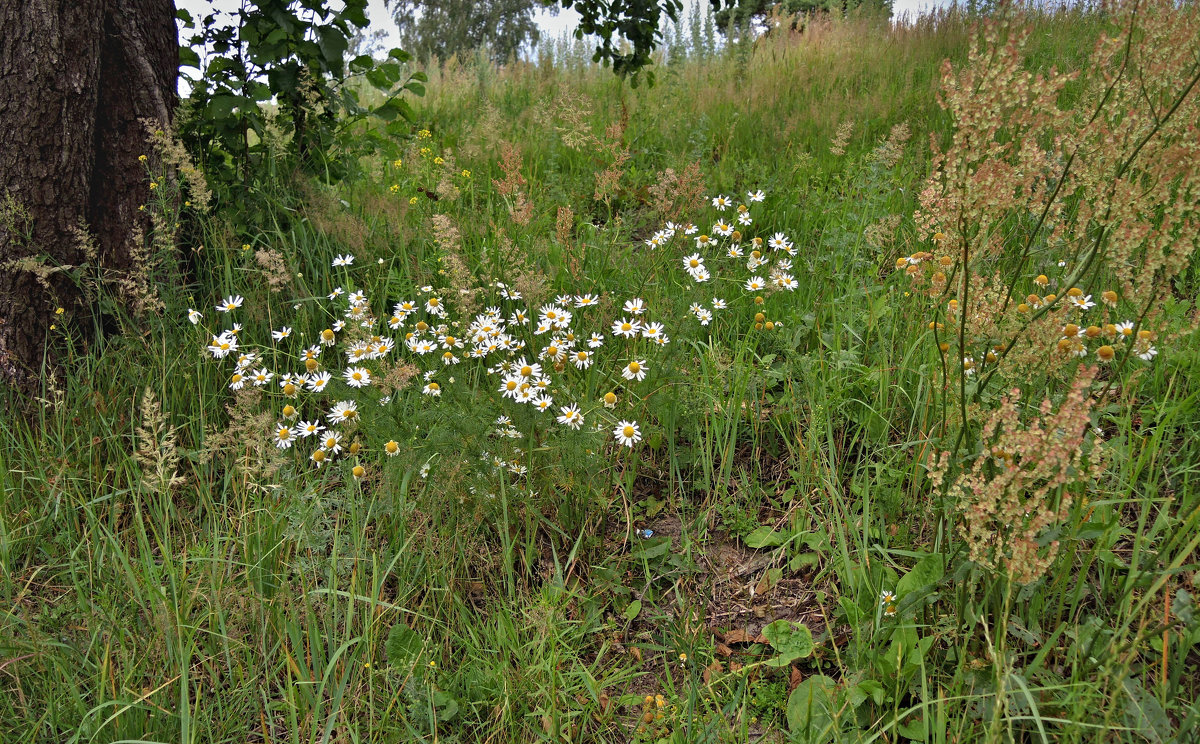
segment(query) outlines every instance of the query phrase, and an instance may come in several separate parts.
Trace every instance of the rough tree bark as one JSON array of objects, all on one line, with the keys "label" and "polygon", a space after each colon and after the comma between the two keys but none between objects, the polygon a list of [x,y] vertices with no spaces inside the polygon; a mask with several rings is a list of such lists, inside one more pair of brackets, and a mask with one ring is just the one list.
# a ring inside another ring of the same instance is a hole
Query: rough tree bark
[{"label": "rough tree bark", "polygon": [[174,0],[0,0],[0,380],[27,389],[36,385],[56,307],[82,318],[93,309],[83,306],[81,294],[65,276],[35,268],[81,264],[85,257],[77,229],[84,224],[97,251],[96,261],[103,267],[127,268],[135,233],[149,233],[149,220],[137,207],[147,201],[148,188],[138,156],[148,150],[141,119],[148,118],[169,123],[176,101],[178,53]]}]

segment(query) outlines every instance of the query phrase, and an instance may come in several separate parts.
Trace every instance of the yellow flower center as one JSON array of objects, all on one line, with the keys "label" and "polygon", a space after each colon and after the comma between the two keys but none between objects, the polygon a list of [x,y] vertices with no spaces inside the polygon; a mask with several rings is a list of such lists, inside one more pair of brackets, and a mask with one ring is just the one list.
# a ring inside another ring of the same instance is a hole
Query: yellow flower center
[{"label": "yellow flower center", "polygon": [[520,373],[522,376],[527,377],[532,376],[533,370],[531,366],[526,365],[521,368]]},{"label": "yellow flower center", "polygon": [[640,371],[641,368],[638,362],[634,361],[629,364],[629,368],[630,372],[635,374]]},{"label": "yellow flower center", "polygon": [[634,427],[630,426],[625,426],[622,431],[625,438],[632,438],[635,432]]}]

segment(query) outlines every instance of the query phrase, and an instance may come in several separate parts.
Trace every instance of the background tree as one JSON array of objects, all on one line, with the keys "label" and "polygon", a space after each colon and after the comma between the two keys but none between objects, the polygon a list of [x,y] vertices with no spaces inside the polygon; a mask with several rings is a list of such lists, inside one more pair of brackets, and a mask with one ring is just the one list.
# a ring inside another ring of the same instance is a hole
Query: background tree
[{"label": "background tree", "polygon": [[399,27],[403,46],[421,60],[442,59],[484,48],[496,62],[502,63],[516,57],[522,50],[535,46],[540,37],[534,14],[544,5],[534,0],[389,0],[388,4]]},{"label": "background tree", "polygon": [[[347,0],[334,6],[322,0],[247,0],[227,24],[210,15],[195,24],[183,13],[184,25],[196,29],[187,47],[179,48],[174,0],[26,0],[0,3],[0,379],[28,390],[36,386],[58,307],[81,328],[94,326],[99,306],[86,301],[68,268],[86,264],[98,272],[130,272],[140,244],[152,234],[151,218],[138,208],[148,202],[149,180],[139,156],[150,155],[144,120],[172,124],[181,59],[201,72],[193,81],[187,141],[226,200],[245,196],[254,163],[267,160],[254,150],[266,131],[265,104],[273,100],[289,145],[301,158],[327,166],[347,124],[370,113],[393,122],[379,138],[402,134],[408,112],[402,92],[423,93],[420,72],[402,80],[407,53],[396,49],[380,64],[364,53],[346,62],[352,36],[366,25],[365,0]],[[562,0],[563,7],[577,7],[582,19],[576,34],[600,37],[594,59],[611,63],[618,75],[633,75],[650,63],[650,52],[659,40],[662,14],[676,20],[681,0]],[[481,4],[455,2],[421,17],[463,23],[465,39],[485,38],[505,57],[536,35],[532,0],[496,0]],[[391,94],[384,103],[369,110],[359,104],[356,91],[340,83],[358,75]],[[206,51],[203,60],[192,44]]]},{"label": "background tree", "polygon": [[767,25],[771,16],[776,15],[785,16],[836,11],[844,13],[860,8],[891,12],[891,0],[732,0],[716,13],[717,26],[722,32],[726,32],[731,28],[761,28]]},{"label": "background tree", "polygon": [[145,130],[139,120],[148,118],[169,124],[176,101],[178,53],[174,0],[25,0],[0,4],[0,378],[26,388],[36,383],[48,332],[59,306],[69,312],[82,309],[81,294],[61,266],[82,264],[91,243],[100,268],[128,269],[138,234],[149,234],[149,219],[137,208],[147,200],[148,185],[138,156],[147,151]]}]

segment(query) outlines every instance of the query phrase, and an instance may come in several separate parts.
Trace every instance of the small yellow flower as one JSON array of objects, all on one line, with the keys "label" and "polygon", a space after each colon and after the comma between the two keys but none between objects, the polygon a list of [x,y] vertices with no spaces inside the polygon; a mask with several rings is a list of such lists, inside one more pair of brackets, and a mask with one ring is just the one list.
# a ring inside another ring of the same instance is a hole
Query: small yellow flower
[{"label": "small yellow flower", "polygon": [[392,184],[389,189],[391,193],[398,193],[400,190],[400,186],[397,184]]},{"label": "small yellow flower", "polygon": [[241,247],[242,251],[246,251],[250,250],[251,246],[248,244],[243,244]]},{"label": "small yellow flower", "polygon": [[415,205],[418,201],[416,196],[414,196],[409,199],[409,204],[411,205]]},{"label": "small yellow flower", "polygon": [[139,162],[143,163],[147,162],[147,156],[143,154],[138,157]]},{"label": "small yellow flower", "polygon": [[427,129],[423,129],[418,132],[418,137],[424,139],[431,138],[431,131]]},{"label": "small yellow flower", "polygon": [[430,154],[431,154],[431,148],[427,147],[423,147],[420,149],[420,153],[422,156],[426,156]]},{"label": "small yellow flower", "polygon": [[146,209],[145,205],[139,205],[138,210],[141,211],[145,211]]},{"label": "small yellow flower", "polygon": [[679,655],[679,659],[681,663],[685,663],[688,659],[688,655],[685,653],[680,653]]},{"label": "small yellow flower", "polygon": [[437,666],[435,661],[431,660],[429,663],[429,667],[435,669],[436,669],[436,665]]},{"label": "small yellow flower", "polygon": [[393,167],[398,168],[400,168],[403,164],[403,163],[402,159],[398,158],[392,162]]},{"label": "small yellow flower", "polygon": [[444,163],[444,159],[442,157],[438,156],[434,158],[434,162],[436,165],[440,165]]},{"label": "small yellow flower", "polygon": [[157,189],[158,185],[158,183],[154,181],[149,182],[149,187],[152,191],[153,190]]},{"label": "small yellow flower", "polygon": [[471,178],[471,171],[466,169],[464,169],[461,173],[462,177],[467,179]]},{"label": "small yellow flower", "polygon": [[62,307],[60,307],[56,309],[55,314],[60,316],[64,314],[66,310]]}]

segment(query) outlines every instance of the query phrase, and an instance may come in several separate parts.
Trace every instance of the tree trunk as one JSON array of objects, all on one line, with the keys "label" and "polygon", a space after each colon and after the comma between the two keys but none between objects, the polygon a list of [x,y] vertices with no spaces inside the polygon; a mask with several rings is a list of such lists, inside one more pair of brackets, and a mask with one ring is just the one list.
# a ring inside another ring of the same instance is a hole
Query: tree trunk
[{"label": "tree trunk", "polygon": [[[92,311],[73,282],[56,267],[93,263],[107,269],[128,270],[135,235],[149,234],[149,218],[137,208],[148,200],[149,189],[138,155],[150,153],[141,119],[152,119],[169,124],[176,101],[178,53],[174,0],[0,0],[0,380],[28,389],[36,385],[45,357],[56,308],[84,320]],[[95,255],[81,236],[79,228],[86,228]]]}]

